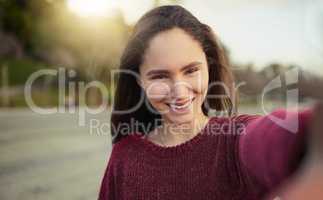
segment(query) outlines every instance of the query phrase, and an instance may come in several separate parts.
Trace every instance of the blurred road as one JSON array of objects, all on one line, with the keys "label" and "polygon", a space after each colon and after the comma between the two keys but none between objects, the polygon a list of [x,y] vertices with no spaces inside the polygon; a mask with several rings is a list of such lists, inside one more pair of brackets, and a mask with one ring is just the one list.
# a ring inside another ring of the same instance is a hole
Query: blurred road
[{"label": "blurred road", "polygon": [[[100,183],[106,164],[108,154],[110,151],[110,141],[107,135],[99,135],[93,131],[91,132],[88,125],[84,127],[78,126],[78,119],[77,114],[58,114],[44,115],[36,114],[28,110],[15,109],[8,111],[0,110],[0,200],[16,200],[20,199],[29,200],[47,199],[73,200],[85,200],[96,199]],[[87,121],[94,117],[102,122],[108,121],[108,117],[105,113],[97,116],[88,116]]]}]

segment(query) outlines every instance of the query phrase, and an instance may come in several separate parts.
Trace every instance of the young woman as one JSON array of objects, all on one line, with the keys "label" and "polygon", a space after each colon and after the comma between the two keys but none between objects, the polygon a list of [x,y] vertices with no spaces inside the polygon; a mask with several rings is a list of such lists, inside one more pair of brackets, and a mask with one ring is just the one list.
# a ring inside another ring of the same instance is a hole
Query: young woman
[{"label": "young woman", "polygon": [[[278,185],[298,167],[305,151],[305,141],[307,133],[307,125],[313,109],[292,112],[280,108],[269,115],[239,115],[234,112],[235,99],[234,82],[225,54],[210,27],[202,23],[182,6],[162,6],[149,11],[137,23],[121,58],[120,71],[111,121],[111,129],[113,140],[113,147],[101,185],[99,200],[172,199],[231,199],[248,200],[259,199]],[[215,110],[218,114],[222,111],[229,116],[211,115]]]}]

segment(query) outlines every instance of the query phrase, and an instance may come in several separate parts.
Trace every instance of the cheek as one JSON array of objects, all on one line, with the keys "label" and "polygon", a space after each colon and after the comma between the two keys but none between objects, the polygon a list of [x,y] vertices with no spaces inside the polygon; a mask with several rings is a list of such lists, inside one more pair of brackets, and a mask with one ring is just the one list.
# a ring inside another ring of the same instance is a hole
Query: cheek
[{"label": "cheek", "polygon": [[208,83],[209,79],[208,74],[203,73],[203,74],[200,75],[195,77],[192,80],[191,78],[190,85],[191,85],[193,90],[197,93],[203,94],[207,92],[208,87]]},{"label": "cheek", "polygon": [[170,90],[169,86],[167,84],[158,82],[154,82],[154,83],[149,84],[145,91],[148,99],[151,101],[163,101],[166,97],[167,99],[168,93],[169,95]]}]

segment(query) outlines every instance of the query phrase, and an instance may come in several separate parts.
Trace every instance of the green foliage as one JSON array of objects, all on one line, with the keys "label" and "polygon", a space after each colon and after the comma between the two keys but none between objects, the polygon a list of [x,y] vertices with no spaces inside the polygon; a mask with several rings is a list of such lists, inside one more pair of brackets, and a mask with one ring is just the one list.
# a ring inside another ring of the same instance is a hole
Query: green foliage
[{"label": "green foliage", "polygon": [[[37,42],[39,38],[37,27],[40,19],[47,18],[54,14],[54,4],[47,0],[0,0],[0,29],[7,33],[14,35],[23,45],[26,51],[29,55],[33,53],[32,51],[37,47]],[[55,4],[61,3],[63,1],[61,0],[55,2]]]},{"label": "green foliage", "polygon": [[[52,107],[57,107],[59,104],[58,95],[58,91],[53,89],[50,89],[45,91],[34,90],[32,94],[32,99],[34,103],[38,106],[43,108]],[[27,107],[28,105],[26,102],[25,97],[23,93],[19,93],[21,94],[15,95],[10,97],[9,106],[10,107]],[[0,107],[8,106],[9,105],[4,105],[0,97]]]},{"label": "green foliage", "polygon": [[0,13],[1,13],[0,17],[0,21],[1,29],[16,36],[24,46],[26,46],[28,49],[30,45],[29,38],[31,37],[31,33],[33,28],[32,17],[31,15],[26,8],[26,7],[21,4],[18,4],[17,1],[11,0],[4,0],[0,1],[0,9],[1,7]]},{"label": "green foliage", "polygon": [[9,84],[10,86],[19,85],[23,85],[31,74],[36,71],[44,68],[48,68],[45,64],[28,59],[0,59],[0,82],[2,81],[2,77],[1,72],[3,68],[3,67],[7,66],[8,68],[9,80]]}]

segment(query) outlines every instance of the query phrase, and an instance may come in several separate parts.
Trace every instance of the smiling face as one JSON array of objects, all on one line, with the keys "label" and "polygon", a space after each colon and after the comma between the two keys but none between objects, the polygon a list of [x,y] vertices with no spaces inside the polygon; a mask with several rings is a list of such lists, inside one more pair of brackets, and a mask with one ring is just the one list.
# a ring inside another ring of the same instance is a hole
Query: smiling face
[{"label": "smiling face", "polygon": [[164,120],[174,123],[182,123],[189,122],[203,115],[201,107],[207,93],[209,77],[206,56],[199,42],[193,39],[190,35],[180,28],[174,28],[158,34],[151,39],[143,57],[143,62],[140,67],[140,81],[139,83],[144,90],[149,101],[154,108],[160,113]]}]

